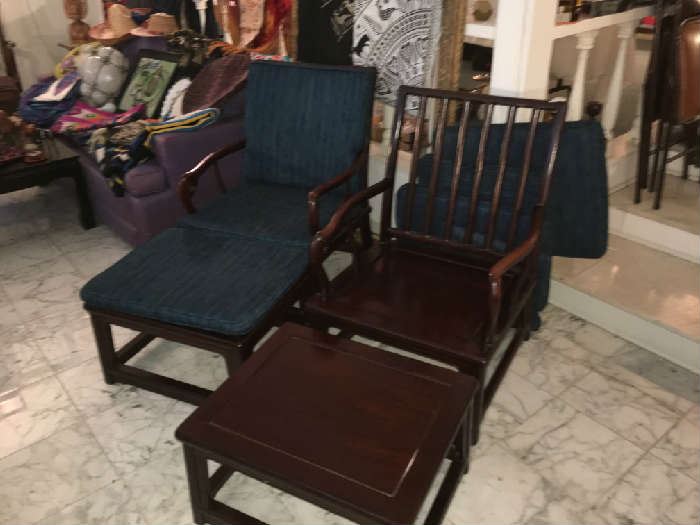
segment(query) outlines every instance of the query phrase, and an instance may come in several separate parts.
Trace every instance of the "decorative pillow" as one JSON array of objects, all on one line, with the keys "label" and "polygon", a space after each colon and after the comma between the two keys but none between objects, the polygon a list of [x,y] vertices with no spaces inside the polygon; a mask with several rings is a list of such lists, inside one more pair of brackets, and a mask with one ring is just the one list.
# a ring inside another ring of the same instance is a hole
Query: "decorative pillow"
[{"label": "decorative pillow", "polygon": [[111,47],[93,47],[86,49],[78,61],[78,70],[82,79],[81,90],[82,97],[90,106],[100,107],[112,101],[119,93],[128,73],[129,67],[128,59],[119,51]]},{"label": "decorative pillow", "polygon": [[191,83],[191,80],[187,78],[183,78],[173,84],[167,93],[162,106],[161,115],[161,120],[166,120],[179,117],[183,115],[183,102],[185,94]]}]

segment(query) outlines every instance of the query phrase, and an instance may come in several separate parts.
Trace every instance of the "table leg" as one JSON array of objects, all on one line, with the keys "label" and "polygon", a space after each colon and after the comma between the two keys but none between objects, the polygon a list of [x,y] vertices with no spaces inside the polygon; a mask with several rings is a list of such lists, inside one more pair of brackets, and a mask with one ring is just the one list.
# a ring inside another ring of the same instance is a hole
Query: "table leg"
[{"label": "table leg", "polygon": [[206,523],[205,514],[209,506],[208,474],[206,458],[198,453],[195,449],[187,445],[184,445],[184,456],[188,479],[191,504],[194,522],[198,524]]},{"label": "table leg", "polygon": [[80,164],[76,163],[75,172],[73,176],[76,188],[76,193],[79,209],[79,215],[81,226],[85,229],[92,229],[96,224],[92,207],[89,197],[87,186]]}]

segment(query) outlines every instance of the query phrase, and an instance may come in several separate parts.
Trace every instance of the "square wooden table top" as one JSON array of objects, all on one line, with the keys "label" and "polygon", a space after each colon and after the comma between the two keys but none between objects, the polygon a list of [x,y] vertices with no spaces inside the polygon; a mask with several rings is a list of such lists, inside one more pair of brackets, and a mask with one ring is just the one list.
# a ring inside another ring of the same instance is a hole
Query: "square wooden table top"
[{"label": "square wooden table top", "polygon": [[211,458],[226,461],[245,473],[268,482],[293,494],[326,500],[385,522],[413,523],[468,410],[477,387],[475,380],[462,374],[293,324],[285,324],[177,429],[177,438],[203,451]]}]

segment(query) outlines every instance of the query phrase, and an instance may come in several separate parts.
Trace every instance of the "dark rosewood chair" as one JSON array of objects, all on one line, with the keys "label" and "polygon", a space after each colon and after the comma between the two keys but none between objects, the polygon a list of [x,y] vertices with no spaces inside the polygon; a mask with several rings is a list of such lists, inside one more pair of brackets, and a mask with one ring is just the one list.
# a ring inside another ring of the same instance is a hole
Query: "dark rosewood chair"
[{"label": "dark rosewood chair", "polygon": [[[136,249],[87,284],[80,294],[91,317],[105,381],[130,384],[198,405],[211,391],[131,366],[127,362],[157,336],[222,354],[230,371],[250,355],[255,344],[274,325],[284,319],[309,284],[308,247],[314,232],[321,228],[349,194],[365,188],[371,113],[376,71],[367,68],[314,66],[273,62],[253,62],[249,71],[245,120],[246,140],[211,154],[181,179],[179,190],[189,214],[177,224]],[[200,178],[212,175],[226,191],[218,167],[243,152],[242,181],[207,206],[197,211],[195,189]],[[349,220],[335,232],[347,232],[346,239],[359,228],[369,238],[368,210],[354,209]],[[141,332],[120,350],[115,350],[110,325],[122,326]]]},{"label": "dark rosewood chair", "polygon": [[[543,216],[565,113],[565,104],[406,87],[400,88],[392,145],[385,178],[345,202],[327,225],[316,234],[311,246],[311,263],[321,290],[303,302],[304,313],[311,323],[322,328],[337,327],[345,336],[359,335],[408,351],[445,362],[478,379],[482,387],[474,407],[477,424],[522,340],[529,336],[532,300]],[[330,282],[321,263],[336,247],[334,240],[343,219],[353,206],[382,194],[380,242]],[[427,139],[417,126],[408,179],[394,194],[400,128],[409,111],[405,109],[407,100],[417,106],[418,122],[423,120],[429,107],[435,108],[432,144],[424,150]],[[492,124],[494,115],[505,117],[505,124]]]}]

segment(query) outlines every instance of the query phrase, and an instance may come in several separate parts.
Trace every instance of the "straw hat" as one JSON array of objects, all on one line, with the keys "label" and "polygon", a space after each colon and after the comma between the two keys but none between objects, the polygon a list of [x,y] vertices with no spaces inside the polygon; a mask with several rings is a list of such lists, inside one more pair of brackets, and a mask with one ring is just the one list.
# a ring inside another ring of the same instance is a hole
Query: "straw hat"
[{"label": "straw hat", "polygon": [[140,27],[135,28],[130,31],[132,35],[146,37],[153,37],[166,35],[178,31],[178,27],[174,16],[164,13],[155,13],[148,18]]},{"label": "straw hat", "polygon": [[107,45],[113,44],[129,34],[131,30],[137,27],[131,16],[131,11],[123,5],[119,4],[112,4],[108,9],[106,21],[90,28],[89,35],[92,39],[97,40]]}]

